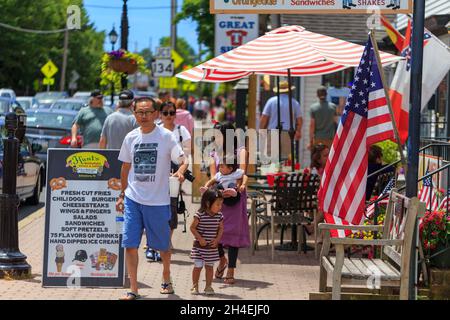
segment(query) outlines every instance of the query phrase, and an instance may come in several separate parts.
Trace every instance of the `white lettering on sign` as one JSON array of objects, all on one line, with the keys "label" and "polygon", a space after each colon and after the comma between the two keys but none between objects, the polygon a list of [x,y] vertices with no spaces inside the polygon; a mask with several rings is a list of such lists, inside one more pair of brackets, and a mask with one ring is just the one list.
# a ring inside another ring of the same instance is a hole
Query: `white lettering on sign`
[{"label": "white lettering on sign", "polygon": [[215,18],[216,19],[215,26],[215,55],[220,55],[246,43],[259,37],[259,30],[258,15],[254,14],[235,15],[225,14],[217,14]]}]

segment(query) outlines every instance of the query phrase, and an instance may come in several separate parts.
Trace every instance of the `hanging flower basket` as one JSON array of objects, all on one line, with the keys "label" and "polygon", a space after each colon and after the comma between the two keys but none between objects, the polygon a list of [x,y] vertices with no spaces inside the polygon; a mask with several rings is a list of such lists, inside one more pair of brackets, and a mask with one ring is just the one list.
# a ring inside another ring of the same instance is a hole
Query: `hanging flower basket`
[{"label": "hanging flower basket", "polygon": [[138,66],[135,60],[129,59],[124,59],[120,58],[118,59],[111,59],[109,62],[108,66],[113,70],[116,72],[120,72],[129,74],[130,75],[136,73],[138,69]]}]

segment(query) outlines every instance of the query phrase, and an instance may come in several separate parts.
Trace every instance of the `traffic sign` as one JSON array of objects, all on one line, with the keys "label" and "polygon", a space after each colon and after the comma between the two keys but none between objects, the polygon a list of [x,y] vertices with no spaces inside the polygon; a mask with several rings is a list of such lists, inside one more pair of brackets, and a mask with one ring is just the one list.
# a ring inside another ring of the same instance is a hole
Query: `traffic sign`
[{"label": "traffic sign", "polygon": [[158,47],[156,50],[155,58],[163,58],[170,59],[172,57],[171,52],[171,47]]},{"label": "traffic sign", "polygon": [[173,77],[166,78],[162,77],[161,76],[159,85],[160,89],[176,89],[178,86],[178,79],[179,78]]},{"label": "traffic sign", "polygon": [[156,77],[172,77],[174,74],[174,64],[172,59],[159,59],[161,58],[154,60],[152,63],[152,68],[153,76]]},{"label": "traffic sign", "polygon": [[41,72],[45,75],[46,78],[52,78],[58,71],[59,70],[54,63],[50,60],[41,68]]},{"label": "traffic sign", "polygon": [[179,67],[184,61],[184,59],[174,50],[171,51],[172,55],[172,58],[174,62],[174,67],[175,69]]},{"label": "traffic sign", "polygon": [[55,81],[55,79],[53,78],[44,78],[43,80],[43,84],[46,85],[54,85]]}]

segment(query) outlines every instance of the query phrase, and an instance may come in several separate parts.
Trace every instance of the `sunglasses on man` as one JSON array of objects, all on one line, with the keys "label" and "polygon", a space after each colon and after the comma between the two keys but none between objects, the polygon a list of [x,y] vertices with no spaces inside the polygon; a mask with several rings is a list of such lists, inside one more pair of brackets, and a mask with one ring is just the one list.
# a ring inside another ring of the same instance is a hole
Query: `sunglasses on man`
[{"label": "sunglasses on man", "polygon": [[168,115],[173,116],[177,115],[176,114],[176,113],[177,112],[173,111],[168,112],[170,111],[164,111],[161,113],[165,116],[170,116]]}]

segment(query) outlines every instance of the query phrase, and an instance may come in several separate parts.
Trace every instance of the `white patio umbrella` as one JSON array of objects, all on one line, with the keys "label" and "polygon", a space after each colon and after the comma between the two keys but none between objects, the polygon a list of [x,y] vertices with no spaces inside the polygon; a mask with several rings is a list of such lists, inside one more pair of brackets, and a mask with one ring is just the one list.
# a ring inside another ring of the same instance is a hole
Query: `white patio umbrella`
[{"label": "white patio umbrella", "polygon": [[[285,26],[271,31],[260,37],[221,55],[207,61],[189,70],[177,74],[177,78],[197,82],[201,81],[210,82],[225,82],[237,80],[253,74],[280,76],[288,76],[289,88],[292,88],[291,76],[315,76],[327,74],[343,70],[349,67],[355,67],[359,65],[364,50],[364,46],[309,31],[300,26]],[[289,96],[291,151],[291,158],[293,161],[294,143],[293,112],[292,107],[292,93],[290,89]],[[381,64],[385,66],[399,61],[402,57],[380,51]],[[291,165],[294,171],[294,160]]]}]

